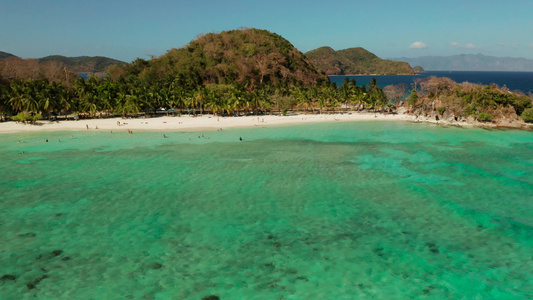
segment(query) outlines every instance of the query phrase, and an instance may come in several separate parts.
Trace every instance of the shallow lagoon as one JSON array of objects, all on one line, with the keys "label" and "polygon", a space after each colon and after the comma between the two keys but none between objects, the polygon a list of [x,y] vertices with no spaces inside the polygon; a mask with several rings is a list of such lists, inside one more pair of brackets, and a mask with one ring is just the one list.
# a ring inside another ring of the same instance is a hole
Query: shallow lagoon
[{"label": "shallow lagoon", "polygon": [[0,299],[197,299],[216,294],[222,299],[310,299],[399,298],[456,299],[460,298],[525,299],[533,297],[533,133],[524,131],[445,128],[432,125],[390,122],[339,123],[227,130],[210,132],[167,132],[163,133],[55,132],[0,135],[0,185],[2,192],[0,196]]}]

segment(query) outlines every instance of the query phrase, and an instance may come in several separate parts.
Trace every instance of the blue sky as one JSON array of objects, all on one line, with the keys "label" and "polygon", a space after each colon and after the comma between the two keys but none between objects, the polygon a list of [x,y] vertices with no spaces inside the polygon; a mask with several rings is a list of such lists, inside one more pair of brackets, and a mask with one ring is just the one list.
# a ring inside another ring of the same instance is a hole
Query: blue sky
[{"label": "blue sky", "polygon": [[431,0],[302,1],[293,0],[279,1],[264,1],[211,0],[181,1],[159,0],[146,1],[90,0],[86,1],[70,0],[0,0],[0,50],[26,58],[35,58],[55,54],[70,56],[105,56],[130,62],[138,57],[149,59],[149,55],[163,55],[168,49],[184,46],[200,33],[217,32],[245,27],[266,29],[281,35],[303,52],[327,45],[337,50],[353,47],[363,47],[383,58],[398,57],[415,57],[429,55],[482,54],[496,56],[521,57],[533,59],[533,0],[486,0],[482,1],[460,0],[439,1]]}]

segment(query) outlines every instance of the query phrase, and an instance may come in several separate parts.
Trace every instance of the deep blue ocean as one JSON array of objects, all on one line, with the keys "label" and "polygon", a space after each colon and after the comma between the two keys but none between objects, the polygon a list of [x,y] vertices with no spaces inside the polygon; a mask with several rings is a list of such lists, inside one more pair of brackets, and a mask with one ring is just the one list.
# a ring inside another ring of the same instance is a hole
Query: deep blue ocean
[{"label": "deep blue ocean", "polygon": [[533,72],[500,72],[478,71],[429,71],[413,75],[372,75],[338,76],[329,76],[330,80],[338,85],[342,85],[344,78],[352,78],[356,80],[358,85],[365,85],[369,84],[373,77],[382,88],[388,85],[395,85],[401,83],[406,83],[409,87],[417,78],[424,78],[432,76],[443,77],[448,77],[459,83],[466,82],[487,85],[493,83],[500,87],[506,87],[512,91],[519,91],[526,94],[533,93]]}]

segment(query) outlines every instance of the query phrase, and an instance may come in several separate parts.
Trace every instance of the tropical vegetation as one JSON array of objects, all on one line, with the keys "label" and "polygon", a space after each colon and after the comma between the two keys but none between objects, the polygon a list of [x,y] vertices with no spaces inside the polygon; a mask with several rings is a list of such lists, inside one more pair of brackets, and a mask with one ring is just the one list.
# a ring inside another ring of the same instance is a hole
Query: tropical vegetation
[{"label": "tropical vegetation", "polygon": [[[102,78],[92,77],[86,80],[63,72],[61,77],[46,76],[45,72],[38,72],[25,80],[17,76],[4,76],[0,89],[0,112],[3,119],[22,113],[33,116],[39,114],[48,119],[82,114],[89,117],[134,116],[145,114],[155,114],[162,111],[174,114],[198,114],[209,113],[223,115],[280,113],[285,114],[291,111],[314,113],[368,109],[390,111],[393,106],[375,80],[367,86],[357,86],[356,81],[348,80],[339,88],[308,62],[307,58],[291,44],[279,35],[264,30],[252,29],[236,30],[202,35],[184,47],[170,50],[167,54],[150,60],[138,59],[129,64],[111,66],[107,71],[107,76]],[[53,73],[62,69],[51,66],[49,73]]]},{"label": "tropical vegetation", "polygon": [[521,116],[524,121],[528,121],[532,110],[532,98],[524,94],[509,91],[507,88],[500,88],[493,84],[489,85],[480,85],[467,82],[461,83],[457,83],[449,78],[433,77],[417,80],[414,84],[412,92],[408,99],[407,104],[411,112],[418,115],[443,119],[466,119],[470,117],[481,122],[488,122],[507,119],[511,121],[516,120]]},{"label": "tropical vegetation", "polygon": [[0,61],[0,120],[13,120],[32,123],[42,118],[47,119],[86,117],[99,118],[116,116],[129,117],[162,114],[204,114],[233,115],[307,113],[324,113],[368,110],[383,113],[394,112],[399,105],[405,105],[412,114],[440,118],[472,118],[485,122],[521,116],[526,121],[533,122],[532,99],[526,95],[514,93],[493,85],[483,86],[467,83],[458,84],[450,79],[433,77],[416,81],[412,88],[412,93],[405,102],[407,86],[398,85],[381,88],[374,78],[368,85],[359,86],[353,79],[346,79],[340,87],[333,83],[288,41],[276,34],[265,30],[251,29],[235,30],[201,35],[182,48],[169,50],[166,54],[149,60],[137,59],[131,63],[111,65],[107,70],[105,77],[92,76],[86,80],[53,63],[40,64],[34,60],[23,60],[16,58],[5,65],[5,60]]}]

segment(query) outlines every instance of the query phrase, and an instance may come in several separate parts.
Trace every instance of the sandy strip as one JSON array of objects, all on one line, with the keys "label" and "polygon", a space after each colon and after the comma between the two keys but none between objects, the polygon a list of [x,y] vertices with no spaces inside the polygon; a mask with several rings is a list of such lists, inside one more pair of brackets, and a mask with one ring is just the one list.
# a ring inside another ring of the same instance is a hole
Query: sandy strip
[{"label": "sandy strip", "polygon": [[42,120],[38,121],[36,125],[29,125],[21,123],[11,122],[4,122],[0,123],[0,133],[28,132],[33,131],[81,131],[90,130],[135,131],[141,130],[146,131],[188,131],[211,130],[245,127],[289,125],[298,124],[343,121],[412,121],[413,117],[405,114],[389,115],[391,114],[357,113],[349,113],[345,114],[294,115],[288,116],[265,115],[261,116],[219,117],[211,115],[205,115],[197,117],[187,116],[175,117],[167,116],[152,118],[142,118],[124,119],[120,118],[98,119],[92,119],[72,121],[63,121],[55,122]]}]

